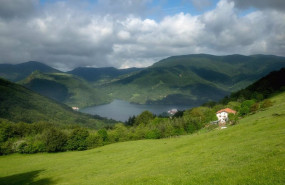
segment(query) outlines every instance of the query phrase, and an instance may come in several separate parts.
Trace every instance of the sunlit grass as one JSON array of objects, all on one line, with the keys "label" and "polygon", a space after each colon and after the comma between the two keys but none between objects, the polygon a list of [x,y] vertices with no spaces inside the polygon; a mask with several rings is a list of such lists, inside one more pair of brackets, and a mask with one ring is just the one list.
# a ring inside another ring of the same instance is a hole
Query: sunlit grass
[{"label": "sunlit grass", "polygon": [[[259,184],[284,184],[285,172],[285,93],[272,99],[275,102],[273,107],[242,119],[239,124],[223,130],[216,130],[206,133],[197,133],[192,135],[156,140],[146,140],[125,142],[113,144],[91,150],[79,152],[69,152],[53,154],[43,154],[23,155],[17,154],[0,157],[0,184],[20,184],[31,182],[46,184],[72,184],[76,185],[85,184],[212,184],[246,184],[250,185]],[[12,183],[10,179],[14,179]]]}]

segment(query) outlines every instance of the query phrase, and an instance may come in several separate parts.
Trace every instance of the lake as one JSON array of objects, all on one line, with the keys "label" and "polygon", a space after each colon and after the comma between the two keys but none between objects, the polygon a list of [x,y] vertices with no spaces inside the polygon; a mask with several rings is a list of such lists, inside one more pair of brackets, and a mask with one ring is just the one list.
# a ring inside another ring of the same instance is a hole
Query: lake
[{"label": "lake", "polygon": [[154,114],[158,115],[162,113],[175,108],[175,109],[182,110],[188,109],[193,107],[194,106],[176,105],[147,105],[133,104],[126,101],[120,100],[114,100],[114,101],[108,104],[90,107],[82,109],[79,111],[81,112],[108,118],[120,121],[127,121],[130,116],[137,115],[146,110],[150,111]]}]

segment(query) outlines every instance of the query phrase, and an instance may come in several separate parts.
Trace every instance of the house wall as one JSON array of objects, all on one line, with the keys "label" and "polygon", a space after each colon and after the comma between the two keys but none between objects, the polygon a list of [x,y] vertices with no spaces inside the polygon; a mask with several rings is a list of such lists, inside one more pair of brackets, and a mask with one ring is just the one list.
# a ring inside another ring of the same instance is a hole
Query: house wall
[{"label": "house wall", "polygon": [[217,116],[219,122],[222,123],[226,123],[224,122],[228,121],[228,113],[226,112],[222,112],[215,115]]}]

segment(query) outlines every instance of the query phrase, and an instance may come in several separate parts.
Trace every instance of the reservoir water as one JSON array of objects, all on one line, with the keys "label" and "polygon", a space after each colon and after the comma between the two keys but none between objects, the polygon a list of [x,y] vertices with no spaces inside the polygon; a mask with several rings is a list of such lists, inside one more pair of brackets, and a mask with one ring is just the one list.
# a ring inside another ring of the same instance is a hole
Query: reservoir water
[{"label": "reservoir water", "polygon": [[172,109],[185,110],[190,108],[193,106],[175,105],[147,105],[133,104],[126,101],[120,100],[114,100],[114,101],[108,104],[107,104],[96,106],[86,108],[79,110],[82,112],[94,115],[99,115],[99,116],[108,118],[120,121],[126,121],[130,116],[137,115],[146,110],[150,111],[154,114],[158,115],[162,113]]}]

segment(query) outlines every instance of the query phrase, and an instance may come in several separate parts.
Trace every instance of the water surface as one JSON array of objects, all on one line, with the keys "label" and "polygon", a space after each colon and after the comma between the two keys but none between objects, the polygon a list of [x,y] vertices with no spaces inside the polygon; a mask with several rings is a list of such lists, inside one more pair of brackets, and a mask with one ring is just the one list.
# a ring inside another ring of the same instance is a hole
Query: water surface
[{"label": "water surface", "polygon": [[193,106],[177,105],[146,105],[132,104],[126,101],[120,100],[114,100],[114,101],[108,104],[90,107],[82,109],[79,111],[86,113],[94,115],[99,115],[99,116],[117,120],[120,121],[126,121],[130,116],[137,115],[146,110],[150,111],[154,114],[158,115],[171,109],[174,109],[183,110],[191,108]]}]

